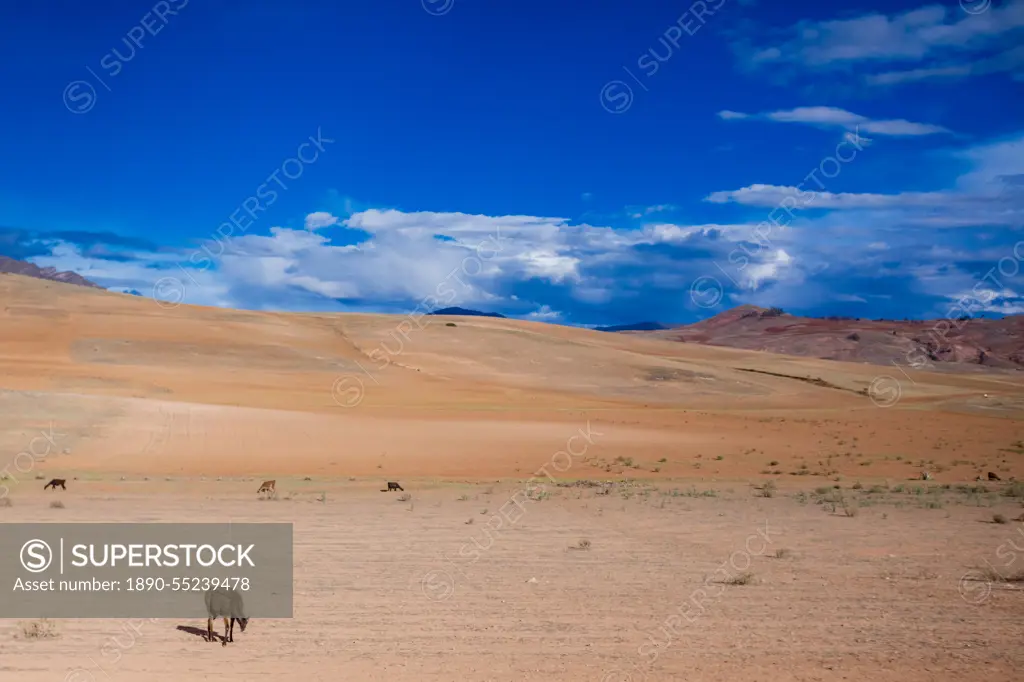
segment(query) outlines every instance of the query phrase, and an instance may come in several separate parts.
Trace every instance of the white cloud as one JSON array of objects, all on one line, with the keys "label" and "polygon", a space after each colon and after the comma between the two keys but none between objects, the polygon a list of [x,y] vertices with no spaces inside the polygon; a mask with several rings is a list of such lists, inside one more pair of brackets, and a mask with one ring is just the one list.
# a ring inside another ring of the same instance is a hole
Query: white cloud
[{"label": "white cloud", "polygon": [[793,265],[793,258],[785,251],[777,248],[766,261],[747,266],[740,271],[746,287],[753,290],[757,290],[766,282],[778,280],[784,275],[785,271]]},{"label": "white cloud", "polygon": [[920,81],[951,80],[968,76],[976,76],[1000,73],[1009,73],[1014,80],[1021,80],[1024,76],[1024,46],[1019,46],[997,54],[965,63],[897,71],[891,71],[869,75],[866,79],[870,85],[892,85]]},{"label": "white cloud", "polygon": [[724,120],[740,120],[748,118],[750,116],[748,114],[727,110],[719,111],[717,115]]},{"label": "white cloud", "polygon": [[825,191],[808,194],[806,189],[802,191],[798,187],[755,184],[737,190],[713,192],[704,199],[712,203],[736,203],[749,206],[778,207],[785,198],[798,198],[797,206],[806,209],[830,209],[883,208],[897,206],[928,206],[932,204],[939,193],[903,193],[890,195],[866,193],[834,193]]},{"label": "white cloud", "polygon": [[563,315],[559,312],[553,310],[546,304],[540,307],[539,309],[528,314],[528,318],[541,321],[548,321],[560,319]]},{"label": "white cloud", "polygon": [[308,230],[316,230],[332,226],[338,224],[339,219],[328,212],[315,212],[307,215],[305,219],[305,228]]},{"label": "white cloud", "polygon": [[631,208],[627,209],[631,218],[640,219],[653,214],[660,213],[671,212],[676,210],[679,208],[672,204],[660,204],[637,208]]},{"label": "white cloud", "polygon": [[875,12],[848,19],[821,21],[801,21],[784,31],[785,39],[779,45],[757,46],[742,40],[733,47],[750,68],[775,68],[785,63],[811,69],[845,69],[852,65],[914,64],[932,60],[931,64],[915,69],[877,74],[867,80],[877,84],[890,84],[928,78],[952,78],[987,72],[1020,71],[1022,56],[1013,49],[1024,26],[1024,0],[1010,0],[979,14],[966,13],[955,3],[947,6],[933,5],[890,15]]},{"label": "white cloud", "polygon": [[975,146],[949,155],[968,162],[972,169],[956,178],[953,189],[927,192],[871,193],[855,193],[820,191],[810,182],[803,187],[756,184],[734,190],[712,192],[704,201],[717,204],[730,203],[776,209],[788,200],[787,205],[793,205],[795,211],[820,209],[873,211],[869,216],[885,223],[938,227],[954,227],[988,225],[1024,226],[1024,134],[1011,138]]},{"label": "white cloud", "polygon": [[823,128],[838,127],[851,131],[863,130],[868,133],[889,136],[920,136],[951,132],[942,126],[912,122],[901,119],[875,120],[855,113],[834,107],[815,106],[753,114],[744,114],[722,110],[718,115],[725,120],[764,120],[777,122],[805,124]]},{"label": "white cloud", "polygon": [[[839,276],[891,278],[897,283],[894,299],[900,299],[914,281],[927,296],[952,296],[975,285],[970,274],[954,270],[957,263],[972,269],[979,260],[994,264],[1007,255],[1004,230],[940,231],[927,228],[966,225],[1024,226],[1024,135],[968,148],[955,155],[968,169],[936,192],[819,192],[805,205],[795,187],[761,184],[710,194],[705,201],[759,207],[750,222],[679,224],[658,220],[626,228],[571,223],[564,218],[515,215],[497,216],[386,209],[363,209],[344,219],[312,213],[308,223],[333,226],[330,231],[272,227],[267,234],[246,234],[206,244],[202,250],[123,253],[132,260],[107,259],[108,251],[53,241],[51,255],[32,259],[37,265],[78,272],[102,285],[152,294],[155,281],[174,277],[186,287],[185,303],[263,309],[408,310],[425,300],[434,306],[485,307],[537,319],[573,319],[580,308],[632,310],[649,317],[647,303],[654,297],[687,307],[687,289],[699,275],[715,276],[732,289],[726,302],[783,305],[834,302],[837,291],[867,299],[872,295],[827,284]],[[793,196],[805,208],[823,209],[811,217],[800,214],[786,227],[773,228],[767,240],[756,231],[772,210]],[[1005,296],[991,303],[1008,309],[1024,302]],[[669,204],[658,204],[643,213],[659,219]]]}]

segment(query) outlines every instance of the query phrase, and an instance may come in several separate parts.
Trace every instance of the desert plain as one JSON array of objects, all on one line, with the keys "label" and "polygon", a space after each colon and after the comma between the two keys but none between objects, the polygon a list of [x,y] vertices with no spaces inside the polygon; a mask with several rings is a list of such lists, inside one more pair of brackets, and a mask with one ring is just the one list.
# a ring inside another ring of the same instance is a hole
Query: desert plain
[{"label": "desert plain", "polygon": [[[274,521],[294,523],[294,618],[253,620],[227,647],[202,639],[205,621],[100,619],[0,620],[0,681],[181,680],[562,680],[1020,680],[1024,664],[1024,566],[1024,376],[1014,371],[956,372],[819,360],[496,318],[252,312],[181,305],[4,274],[0,278],[0,466],[6,466],[0,522]],[[263,479],[277,480],[276,497],[255,494]],[[68,490],[42,490],[52,477],[66,478]],[[381,493],[386,481],[399,481],[406,491]]]}]

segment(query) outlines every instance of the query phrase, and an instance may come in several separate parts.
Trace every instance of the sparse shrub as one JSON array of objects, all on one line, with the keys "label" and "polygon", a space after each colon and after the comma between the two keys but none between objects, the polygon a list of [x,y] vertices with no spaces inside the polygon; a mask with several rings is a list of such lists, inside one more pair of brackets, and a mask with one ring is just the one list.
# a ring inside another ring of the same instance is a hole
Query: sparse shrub
[{"label": "sparse shrub", "polygon": [[36,480],[44,480],[45,476],[41,474],[37,474],[35,477]]},{"label": "sparse shrub", "polygon": [[1004,524],[1008,523],[1007,518],[1002,514],[997,513],[992,516],[993,522],[997,524]]},{"label": "sparse shrub", "polygon": [[853,484],[852,489],[857,490],[859,490],[863,488],[863,484],[858,481]]},{"label": "sparse shrub", "polygon": [[775,481],[768,481],[762,486],[761,491],[761,495],[766,498],[771,498],[775,495],[777,488]]},{"label": "sparse shrub", "polygon": [[659,463],[665,463],[667,462],[667,458],[663,457],[658,460]]},{"label": "sparse shrub", "polygon": [[404,493],[399,496],[398,495],[397,501],[401,502],[405,502],[410,500],[411,499],[411,495],[407,493]]},{"label": "sparse shrub", "polygon": [[474,523],[474,519],[473,518],[469,518],[465,523],[467,525],[471,525]]},{"label": "sparse shrub", "polygon": [[815,488],[815,494],[820,495],[825,495],[829,493],[830,492],[830,488],[824,486],[820,486],[820,487]]},{"label": "sparse shrub", "polygon": [[580,539],[575,546],[571,546],[570,549],[575,550],[585,551],[591,549],[591,542],[587,539]]},{"label": "sparse shrub", "polygon": [[779,462],[775,460],[772,460],[768,465],[774,467],[779,465]]},{"label": "sparse shrub", "polygon": [[63,502],[59,500],[55,500],[50,502],[50,508],[58,509],[62,509],[66,507],[65,506]]},{"label": "sparse shrub", "polygon": [[447,327],[454,327],[458,326],[456,324],[452,322],[445,323]]},{"label": "sparse shrub", "polygon": [[53,623],[47,619],[43,619],[20,624],[22,637],[26,639],[46,639],[55,638],[59,636]]},{"label": "sparse shrub", "polygon": [[652,470],[652,472],[656,473],[660,472],[660,467],[653,467]]},{"label": "sparse shrub", "polygon": [[[326,503],[327,497],[325,492],[322,492],[318,498],[317,498],[320,503]],[[276,499],[276,495],[275,495],[273,499]]]},{"label": "sparse shrub", "polygon": [[788,549],[780,548],[775,551],[774,556],[777,559],[784,559],[792,557],[792,552]]},{"label": "sparse shrub", "polygon": [[725,584],[732,585],[747,585],[752,583],[754,579],[753,573],[749,571],[745,571],[725,581]]},{"label": "sparse shrub", "polygon": [[859,509],[855,503],[843,501],[843,508],[844,512],[847,517],[856,517],[859,513]]},{"label": "sparse shrub", "polygon": [[724,456],[720,455],[715,457],[716,461],[720,461],[724,460]]},{"label": "sparse shrub", "polygon": [[1003,491],[1003,495],[1009,497],[1024,498],[1024,482],[1016,481],[1009,483]]},{"label": "sparse shrub", "polygon": [[13,503],[11,501],[8,497],[0,498],[0,508],[7,508],[11,507]]},{"label": "sparse shrub", "polygon": [[457,497],[457,501],[467,501],[470,499],[468,495],[464,494],[462,494],[458,499]]}]

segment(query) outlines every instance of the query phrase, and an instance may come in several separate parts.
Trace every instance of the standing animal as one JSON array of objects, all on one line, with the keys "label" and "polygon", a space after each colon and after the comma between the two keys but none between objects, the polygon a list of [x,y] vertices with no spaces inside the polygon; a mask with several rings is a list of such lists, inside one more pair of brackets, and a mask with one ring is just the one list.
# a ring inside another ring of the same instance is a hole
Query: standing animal
[{"label": "standing animal", "polygon": [[44,490],[52,486],[54,490],[59,486],[66,491],[66,479],[58,479],[54,478],[48,483],[44,486]]},{"label": "standing animal", "polygon": [[993,472],[988,472],[987,476],[989,481],[999,481],[1001,480],[999,476],[995,473]]},{"label": "standing animal", "polygon": [[264,492],[276,492],[275,490],[276,480],[269,480],[263,482],[257,492],[258,494]]},{"label": "standing animal", "polygon": [[228,642],[233,642],[233,629],[236,619],[239,624],[241,632],[245,632],[249,619],[244,614],[244,604],[241,596],[237,591],[226,588],[210,589],[205,594],[205,603],[208,615],[208,636],[207,641],[214,642],[213,619],[219,617],[223,617],[225,628],[225,634],[221,645],[226,646]]},{"label": "standing animal", "polygon": [[396,482],[387,482],[387,491],[399,490],[404,492],[404,489]]}]

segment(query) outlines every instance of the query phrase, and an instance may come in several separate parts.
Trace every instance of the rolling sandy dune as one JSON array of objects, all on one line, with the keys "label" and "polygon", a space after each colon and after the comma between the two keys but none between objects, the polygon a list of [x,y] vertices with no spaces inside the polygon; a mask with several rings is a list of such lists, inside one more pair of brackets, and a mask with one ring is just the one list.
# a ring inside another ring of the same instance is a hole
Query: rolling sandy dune
[{"label": "rolling sandy dune", "polygon": [[[183,680],[213,674],[225,679],[551,680],[790,679],[1014,679],[1024,663],[1021,592],[998,588],[978,602],[959,580],[1023,527],[985,523],[995,511],[1013,519],[1024,510],[1004,482],[1024,478],[1024,380],[1016,373],[930,373],[691,344],[504,319],[263,313],[184,306],[164,308],[149,299],[0,274],[0,452],[6,453],[10,507],[0,508],[2,521],[292,521],[295,525],[295,618],[255,623],[228,648],[207,644],[189,630],[204,623],[146,622],[115,662],[100,652],[127,624],[109,620],[61,620],[56,639],[25,639],[20,622],[0,621],[0,680]],[[748,556],[753,584],[714,587],[715,600],[648,665],[637,651],[701,586],[765,524],[779,531],[770,549],[792,549],[792,557]],[[481,534],[512,493],[541,468],[560,479],[633,480],[610,491],[552,485],[469,566],[451,559]],[[823,511],[835,485],[864,507],[855,517]],[[277,478],[280,500],[259,502],[254,492],[262,478]],[[376,492],[385,480],[401,480],[412,499]],[[49,476],[68,478],[68,491],[41,491]],[[781,488],[770,500],[749,486],[769,480]],[[971,481],[990,470],[1004,481],[974,488]],[[587,550],[568,549],[583,538],[593,543]],[[935,481],[913,483],[926,469]],[[67,509],[48,507],[58,495]]]},{"label": "rolling sandy dune", "polygon": [[[568,476],[637,475],[660,477],[752,477],[776,459],[783,469],[832,457],[832,468],[841,474],[865,473],[860,463],[870,458],[874,476],[910,474],[905,462],[923,459],[948,468],[950,480],[971,480],[984,466],[1017,476],[1024,474],[1020,461],[1002,452],[1020,437],[1024,381],[1013,373],[963,376],[882,370],[878,367],[683,344],[505,319],[424,317],[414,322],[398,316],[258,313],[186,306],[167,309],[141,298],[6,275],[0,277],[0,374],[3,390],[2,445],[16,448],[31,430],[54,420],[73,454],[47,463],[63,471],[224,475],[441,476],[473,478],[527,477],[587,422],[602,435],[601,455]],[[616,457],[650,464],[665,458],[659,472],[613,466]],[[695,459],[711,460],[694,470]]]}]

